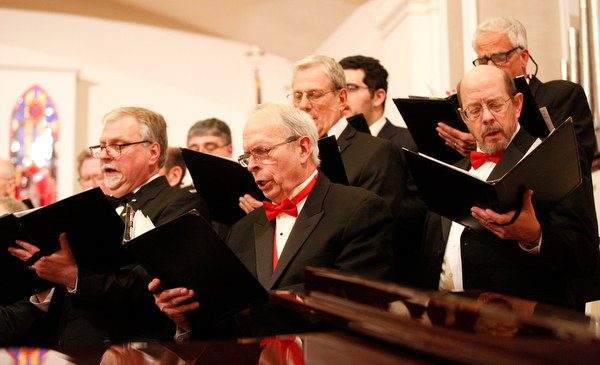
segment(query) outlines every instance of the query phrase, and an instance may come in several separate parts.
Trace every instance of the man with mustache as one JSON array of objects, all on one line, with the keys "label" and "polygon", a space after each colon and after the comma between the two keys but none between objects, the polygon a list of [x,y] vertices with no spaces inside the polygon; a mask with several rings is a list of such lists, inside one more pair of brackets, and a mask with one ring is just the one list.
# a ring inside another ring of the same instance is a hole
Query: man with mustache
[{"label": "man with mustache", "polygon": [[[35,303],[49,311],[43,320],[48,323],[44,328],[49,334],[48,345],[63,347],[78,345],[105,345],[122,342],[166,339],[168,321],[157,309],[147,287],[152,278],[139,266],[133,265],[116,270],[78,266],[69,248],[68,239],[64,234],[60,236],[61,250],[40,259],[31,267],[42,278],[59,284],[43,303]],[[210,221],[208,209],[203,199],[197,195],[169,186],[167,179],[158,172],[165,162],[168,143],[166,122],[161,115],[147,109],[136,107],[126,107],[113,110],[103,118],[104,128],[99,140],[101,145],[89,147],[93,156],[101,160],[105,185],[113,194],[110,198],[118,213],[123,213],[126,202],[136,211],[140,210],[157,227],[194,208]],[[13,255],[25,261],[38,250],[25,242],[16,241],[24,250],[12,250]],[[94,219],[93,213],[82,208],[82,214],[90,214],[90,219]]]},{"label": "man with mustache", "polygon": [[[572,284],[573,278],[590,276],[595,269],[598,256],[598,231],[591,182],[584,173],[582,183],[549,213],[542,217],[537,217],[531,198],[535,191],[528,190],[524,195],[521,213],[513,223],[509,224],[515,212],[499,214],[489,209],[485,210],[473,206],[471,210],[472,215],[493,234],[489,237],[429,212],[426,222],[420,270],[421,286],[431,289],[458,291],[467,290],[484,290],[574,309],[576,305]],[[522,106],[522,94],[516,92],[513,80],[506,72],[491,66],[484,65],[473,69],[464,76],[457,88],[461,116],[476,141],[478,151],[486,154],[487,159],[481,164],[476,161],[477,154],[473,151],[471,159],[465,159],[455,164],[486,180],[492,180],[500,177],[519,161],[536,140],[519,127],[518,120]]]},{"label": "man with mustache", "polygon": [[[266,290],[302,290],[304,283],[304,267],[309,266],[330,268],[373,278],[390,280],[393,262],[391,246],[392,218],[388,207],[382,198],[367,190],[333,183],[318,169],[319,163],[316,125],[308,114],[291,106],[261,104],[252,112],[243,132],[244,153],[237,160],[252,173],[257,184],[272,204],[266,202],[233,225],[226,243]],[[184,332],[193,329],[184,312],[197,308],[199,300],[211,300],[203,294],[183,288],[174,288],[155,295],[157,304]],[[298,325],[303,322],[299,316],[268,304],[250,309],[252,336],[274,334],[280,331],[298,331]],[[148,288],[152,291],[159,289],[159,280],[154,280]],[[236,319],[240,324],[247,315],[240,314]],[[281,210],[288,202],[290,210]],[[193,303],[180,304],[191,298]],[[205,332],[196,327],[194,333]],[[209,330],[205,335],[214,336]]]}]

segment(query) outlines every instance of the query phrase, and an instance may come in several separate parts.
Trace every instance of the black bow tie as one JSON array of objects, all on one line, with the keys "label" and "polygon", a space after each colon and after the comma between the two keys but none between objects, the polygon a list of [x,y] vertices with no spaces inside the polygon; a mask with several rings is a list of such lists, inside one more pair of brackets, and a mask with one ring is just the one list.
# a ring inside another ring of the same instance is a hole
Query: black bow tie
[{"label": "black bow tie", "polygon": [[131,201],[131,197],[132,198],[134,194],[130,193],[120,198],[117,198],[111,195],[106,197],[115,209],[120,206],[124,206]]}]

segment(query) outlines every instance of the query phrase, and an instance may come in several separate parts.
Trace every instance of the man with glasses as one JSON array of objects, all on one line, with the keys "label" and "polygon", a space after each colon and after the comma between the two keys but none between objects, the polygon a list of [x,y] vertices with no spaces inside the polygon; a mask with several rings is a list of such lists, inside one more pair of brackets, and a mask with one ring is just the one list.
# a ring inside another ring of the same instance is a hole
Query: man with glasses
[{"label": "man with glasses", "polygon": [[[151,277],[139,266],[132,266],[116,270],[78,266],[68,246],[68,237],[60,235],[61,250],[36,262],[32,267],[40,277],[59,284],[41,307],[45,306],[48,311],[45,321],[52,323],[44,328],[49,331],[50,345],[63,347],[77,345],[104,345],[129,341],[167,338],[167,321],[154,304],[154,299],[146,289]],[[169,186],[166,178],[159,175],[159,169],[165,164],[167,145],[167,124],[162,116],[147,109],[135,107],[125,107],[111,111],[103,118],[104,128],[99,140],[99,145],[90,147],[90,153],[101,161],[105,184],[112,194],[111,199],[119,213],[127,203],[136,211],[140,210],[157,227],[193,209],[197,210],[210,222],[208,209],[203,199],[197,195]],[[12,254],[25,261],[38,250],[33,245],[21,245],[25,250],[16,250]],[[82,214],[88,214],[94,219],[93,213],[82,207]]]},{"label": "man with glasses", "polygon": [[228,158],[232,158],[233,147],[230,128],[226,123],[216,118],[212,118],[196,122],[189,130],[187,140],[187,148],[197,151],[216,155]]},{"label": "man with glasses", "polygon": [[106,187],[104,183],[104,176],[101,167],[101,161],[92,156],[89,150],[85,150],[80,153],[78,157],[78,168],[79,178],[78,180],[83,190],[99,186],[105,195],[110,195],[110,191]]},{"label": "man with glasses", "polygon": [[[287,96],[295,107],[308,113],[312,118],[317,128],[319,137],[330,135],[335,135],[338,144],[348,180],[350,185],[360,187],[373,192],[382,197],[388,204],[396,223],[399,218],[399,212],[402,200],[404,177],[402,173],[400,152],[393,144],[386,140],[378,138],[359,132],[350,125],[344,117],[344,111],[347,101],[347,92],[344,72],[340,64],[330,57],[313,55],[305,58],[294,65],[293,84],[293,92]],[[240,205],[247,213],[259,205],[250,195],[240,198]]]},{"label": "man with glasses", "polygon": [[[309,115],[293,107],[273,104],[261,104],[252,112],[243,132],[243,145],[245,153],[238,158],[239,162],[253,174],[256,183],[270,201],[250,213],[232,226],[227,244],[266,290],[302,289],[304,282],[304,267],[309,266],[332,268],[373,278],[390,280],[392,265],[391,238],[392,218],[385,202],[378,196],[366,190],[331,183],[318,169],[319,164],[316,126]],[[197,303],[178,305],[184,300],[210,300],[201,294],[177,288],[156,294],[157,304],[184,332],[192,329],[184,313],[196,307]],[[280,309],[272,304],[250,309],[251,320],[264,332],[252,332],[254,336],[278,333],[284,324],[293,326],[285,330],[298,331],[298,315],[285,311],[285,316],[278,316]],[[150,286],[151,291],[158,289],[159,282],[155,279]]]},{"label": "man with glasses", "polygon": [[[528,190],[523,197],[523,207],[516,220],[510,223],[516,211],[504,214],[473,207],[470,213],[491,233],[490,238],[429,211],[425,227],[420,272],[421,286],[431,289],[458,291],[467,290],[484,290],[574,309],[576,302],[572,286],[573,278],[591,276],[598,258],[598,233],[591,182],[584,174],[582,183],[548,214],[538,218],[530,198],[535,191]],[[459,161],[456,166],[467,170],[485,180],[493,180],[502,176],[522,158],[535,141],[518,123],[523,101],[522,94],[517,93],[511,76],[495,67],[484,65],[468,71],[457,87],[461,116],[476,141],[478,151],[472,151],[471,158]]]},{"label": "man with glasses", "polygon": [[[583,88],[579,85],[568,81],[558,80],[543,83],[533,75],[528,75],[526,69],[528,62],[531,57],[527,48],[527,37],[525,28],[518,20],[499,17],[486,20],[478,26],[473,37],[473,48],[477,54],[477,59],[473,61],[474,66],[487,65],[496,67],[505,71],[514,78],[522,75],[528,79],[530,89],[538,107],[546,107],[554,125],[559,126],[570,116],[572,117],[578,142],[583,148],[582,162],[585,171],[591,171],[591,166],[596,150],[596,140],[594,131],[593,118]],[[463,133],[441,122],[438,128],[439,136],[446,140],[446,144],[452,147],[465,156],[476,147],[475,139],[468,133]]]}]

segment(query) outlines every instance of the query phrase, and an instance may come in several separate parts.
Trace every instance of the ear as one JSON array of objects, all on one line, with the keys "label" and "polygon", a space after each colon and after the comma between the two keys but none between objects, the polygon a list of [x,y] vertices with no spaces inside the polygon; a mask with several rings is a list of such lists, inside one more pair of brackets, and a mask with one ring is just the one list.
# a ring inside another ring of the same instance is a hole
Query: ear
[{"label": "ear", "polygon": [[386,93],[384,89],[379,89],[375,91],[375,92],[372,99],[373,99],[373,105],[376,107],[378,107],[384,104],[385,102],[386,97]]},{"label": "ear", "polygon": [[149,147],[149,151],[150,155],[149,162],[150,165],[158,164],[158,162],[160,155],[160,147],[158,143],[157,142],[153,142]]},{"label": "ear", "polygon": [[10,179],[8,183],[7,190],[7,195],[12,196],[12,194],[15,190],[17,185],[16,179]]},{"label": "ear", "polygon": [[170,186],[174,187],[178,187],[180,185],[182,177],[183,171],[181,167],[179,166],[174,166],[167,172],[166,177]]},{"label": "ear", "polygon": [[306,163],[310,157],[312,144],[310,138],[307,136],[302,136],[298,141],[298,143],[300,147],[300,155],[302,164]]},{"label": "ear", "polygon": [[233,146],[234,145],[230,144],[226,146],[226,150],[229,157],[231,158],[233,155]]},{"label": "ear", "polygon": [[519,117],[522,109],[523,103],[523,96],[521,93],[517,93],[513,98],[514,99],[514,103],[515,111],[517,118]]},{"label": "ear", "polygon": [[346,106],[348,97],[347,90],[344,88],[340,90],[339,91],[337,96],[339,104],[338,102],[338,104],[339,110],[343,112]]}]

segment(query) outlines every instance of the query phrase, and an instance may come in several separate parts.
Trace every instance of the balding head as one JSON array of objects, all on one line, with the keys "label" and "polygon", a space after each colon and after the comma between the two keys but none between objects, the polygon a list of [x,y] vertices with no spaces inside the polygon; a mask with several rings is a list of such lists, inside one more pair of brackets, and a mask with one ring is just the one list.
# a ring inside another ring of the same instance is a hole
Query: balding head
[{"label": "balding head", "polygon": [[15,190],[16,186],[16,173],[14,165],[8,161],[0,159],[0,196],[9,196]]}]

